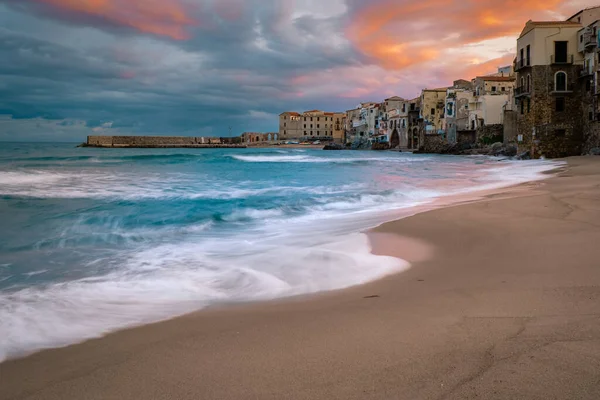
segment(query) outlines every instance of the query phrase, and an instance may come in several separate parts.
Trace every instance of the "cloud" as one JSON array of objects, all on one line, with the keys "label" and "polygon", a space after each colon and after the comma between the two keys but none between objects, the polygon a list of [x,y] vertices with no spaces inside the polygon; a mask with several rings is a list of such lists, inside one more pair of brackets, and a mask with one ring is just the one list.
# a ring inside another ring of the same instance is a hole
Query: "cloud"
[{"label": "cloud", "polygon": [[396,94],[408,98],[417,96],[421,88],[446,85],[459,78],[468,79],[512,62],[516,36],[529,18],[558,18],[590,3],[581,1],[509,1],[494,3],[469,1],[345,0],[147,0],[0,0],[0,115],[10,116],[1,127],[26,140],[46,139],[56,132],[56,138],[79,140],[94,131],[140,134],[224,135],[246,131],[276,131],[279,113],[286,110],[325,109],[333,112],[352,108],[360,101],[377,101]]}]

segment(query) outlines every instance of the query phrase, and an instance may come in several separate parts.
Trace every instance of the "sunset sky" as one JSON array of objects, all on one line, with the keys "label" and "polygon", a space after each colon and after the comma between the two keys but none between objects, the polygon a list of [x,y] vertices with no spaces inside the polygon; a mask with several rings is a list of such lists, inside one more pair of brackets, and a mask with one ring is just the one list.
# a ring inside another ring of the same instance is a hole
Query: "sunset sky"
[{"label": "sunset sky", "polygon": [[277,114],[287,110],[324,109],[330,111],[344,111],[363,101],[380,101],[394,94],[408,98],[417,96],[421,88],[447,85],[456,79],[492,72],[513,60],[517,36],[527,20],[563,19],[580,9],[594,5],[594,1],[526,0],[489,1],[461,0],[133,0],[0,0],[0,140],[82,141],[87,134],[159,134],[228,136],[246,131],[277,131]]}]

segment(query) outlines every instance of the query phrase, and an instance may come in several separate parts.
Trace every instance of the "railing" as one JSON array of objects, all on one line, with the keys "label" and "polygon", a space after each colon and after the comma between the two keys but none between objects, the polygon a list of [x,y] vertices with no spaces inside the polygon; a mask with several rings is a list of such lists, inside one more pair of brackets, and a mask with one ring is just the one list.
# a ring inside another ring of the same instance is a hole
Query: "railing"
[{"label": "railing", "polygon": [[590,33],[586,33],[585,35],[584,33],[584,46],[585,48],[594,47],[597,45],[597,40],[596,36]]},{"label": "railing", "polygon": [[556,57],[556,55],[551,55],[551,64],[560,65],[570,65],[574,63],[574,55],[572,54],[567,54],[566,57]]},{"label": "railing", "polygon": [[516,88],[515,89],[515,97],[518,97],[530,94],[530,87],[526,86],[520,86]]},{"label": "railing", "polygon": [[559,89],[556,88],[554,84],[552,85],[551,89],[551,93],[554,94],[565,94],[572,93],[573,91],[573,84],[571,83],[568,84],[564,87]]},{"label": "railing", "polygon": [[525,59],[523,59],[517,60],[515,67],[515,71],[517,71],[524,68],[529,67],[531,66],[531,62],[529,58]]},{"label": "railing", "polygon": [[588,67],[584,67],[580,72],[580,77],[585,77],[593,75],[593,72]]}]

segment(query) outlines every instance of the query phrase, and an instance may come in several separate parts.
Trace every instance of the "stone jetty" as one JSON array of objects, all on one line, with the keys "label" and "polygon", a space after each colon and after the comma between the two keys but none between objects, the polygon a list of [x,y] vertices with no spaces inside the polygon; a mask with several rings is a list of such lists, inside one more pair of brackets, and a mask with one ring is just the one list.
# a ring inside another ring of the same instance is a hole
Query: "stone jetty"
[{"label": "stone jetty", "polygon": [[164,136],[88,136],[86,141],[81,147],[118,148],[246,148],[245,145],[226,142],[232,138],[194,137]]}]

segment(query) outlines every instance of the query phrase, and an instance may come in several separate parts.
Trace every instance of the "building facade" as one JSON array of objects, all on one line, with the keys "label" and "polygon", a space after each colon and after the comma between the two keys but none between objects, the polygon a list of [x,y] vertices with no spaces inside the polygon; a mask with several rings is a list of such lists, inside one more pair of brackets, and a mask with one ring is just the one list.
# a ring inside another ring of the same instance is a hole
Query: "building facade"
[{"label": "building facade", "polygon": [[343,123],[344,113],[325,112],[320,110],[310,110],[301,114],[296,112],[285,112],[279,115],[279,132],[278,136],[279,140],[305,140],[314,141],[318,140],[327,141],[339,140],[341,142],[344,136],[344,128]]},{"label": "building facade", "polygon": [[529,150],[533,157],[560,157],[580,154],[582,150],[583,134],[582,113],[582,98],[578,83],[584,60],[583,54],[578,51],[578,33],[582,27],[579,22],[567,21],[528,21],[517,41],[517,56],[515,68],[518,87],[515,91],[517,118],[517,143],[521,151]]}]

